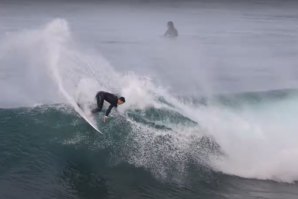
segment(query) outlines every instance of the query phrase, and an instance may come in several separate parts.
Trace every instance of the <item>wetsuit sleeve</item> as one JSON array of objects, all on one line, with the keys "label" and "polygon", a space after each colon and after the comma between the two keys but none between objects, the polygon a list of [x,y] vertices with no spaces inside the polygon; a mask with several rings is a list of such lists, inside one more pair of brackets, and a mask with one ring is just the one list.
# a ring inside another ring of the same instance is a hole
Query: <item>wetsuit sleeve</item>
[{"label": "wetsuit sleeve", "polygon": [[106,116],[108,116],[111,111],[111,110],[113,107],[113,105],[111,104],[106,111],[105,117]]}]

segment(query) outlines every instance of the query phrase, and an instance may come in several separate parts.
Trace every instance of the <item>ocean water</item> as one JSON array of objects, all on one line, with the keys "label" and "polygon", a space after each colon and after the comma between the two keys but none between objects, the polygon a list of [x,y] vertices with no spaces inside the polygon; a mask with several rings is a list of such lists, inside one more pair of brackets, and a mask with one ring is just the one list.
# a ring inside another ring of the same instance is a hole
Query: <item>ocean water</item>
[{"label": "ocean water", "polygon": [[[293,1],[191,1],[187,2],[173,1],[80,2],[76,1],[54,2],[32,2],[2,1],[0,8],[0,198],[8,199],[23,198],[194,198],[244,198],[293,199],[298,197],[298,147],[297,143],[298,89],[297,73],[298,49],[298,5]],[[106,90],[126,97],[127,103],[112,112],[110,121],[105,124],[101,121],[102,113],[98,115],[98,122],[103,135],[97,133],[74,111],[73,104],[77,102],[94,105],[94,94],[100,90]],[[173,20],[179,33],[178,39],[162,38],[168,20]]]}]

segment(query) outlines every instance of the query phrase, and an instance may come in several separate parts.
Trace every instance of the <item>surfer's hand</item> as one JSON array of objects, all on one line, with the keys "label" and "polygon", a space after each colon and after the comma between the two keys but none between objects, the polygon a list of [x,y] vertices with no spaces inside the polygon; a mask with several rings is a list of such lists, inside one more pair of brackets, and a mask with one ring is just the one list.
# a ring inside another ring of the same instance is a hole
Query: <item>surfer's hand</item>
[{"label": "surfer's hand", "polygon": [[108,120],[108,116],[104,116],[104,120],[103,118],[104,123]]}]

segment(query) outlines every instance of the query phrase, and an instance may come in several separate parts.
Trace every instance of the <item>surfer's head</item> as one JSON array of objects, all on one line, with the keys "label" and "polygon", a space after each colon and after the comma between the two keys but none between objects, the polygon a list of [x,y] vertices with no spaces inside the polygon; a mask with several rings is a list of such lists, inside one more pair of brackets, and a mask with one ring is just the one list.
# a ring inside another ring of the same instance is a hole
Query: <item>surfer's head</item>
[{"label": "surfer's head", "polygon": [[174,23],[172,21],[168,21],[167,25],[169,29],[175,28],[174,27]]},{"label": "surfer's head", "polygon": [[125,98],[123,97],[119,97],[118,100],[117,105],[121,105],[121,104],[125,103]]}]

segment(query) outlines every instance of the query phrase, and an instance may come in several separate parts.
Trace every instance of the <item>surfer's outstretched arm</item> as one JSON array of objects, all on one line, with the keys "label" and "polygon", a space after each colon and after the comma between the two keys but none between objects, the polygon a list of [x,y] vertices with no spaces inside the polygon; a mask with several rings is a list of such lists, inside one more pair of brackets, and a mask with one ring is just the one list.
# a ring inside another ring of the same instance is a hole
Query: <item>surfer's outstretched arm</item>
[{"label": "surfer's outstretched arm", "polygon": [[109,115],[111,111],[114,106],[111,104],[106,111],[106,112],[105,116],[108,117],[108,115]]},{"label": "surfer's outstretched arm", "polygon": [[116,106],[112,104],[111,104],[106,111],[106,113],[104,117],[104,122],[106,122],[111,111],[113,107],[115,107],[117,111],[117,106]]},{"label": "surfer's outstretched arm", "polygon": [[108,114],[109,115],[111,111],[114,106],[111,104],[106,111],[106,113],[104,117],[104,122],[106,122],[108,118]]}]

